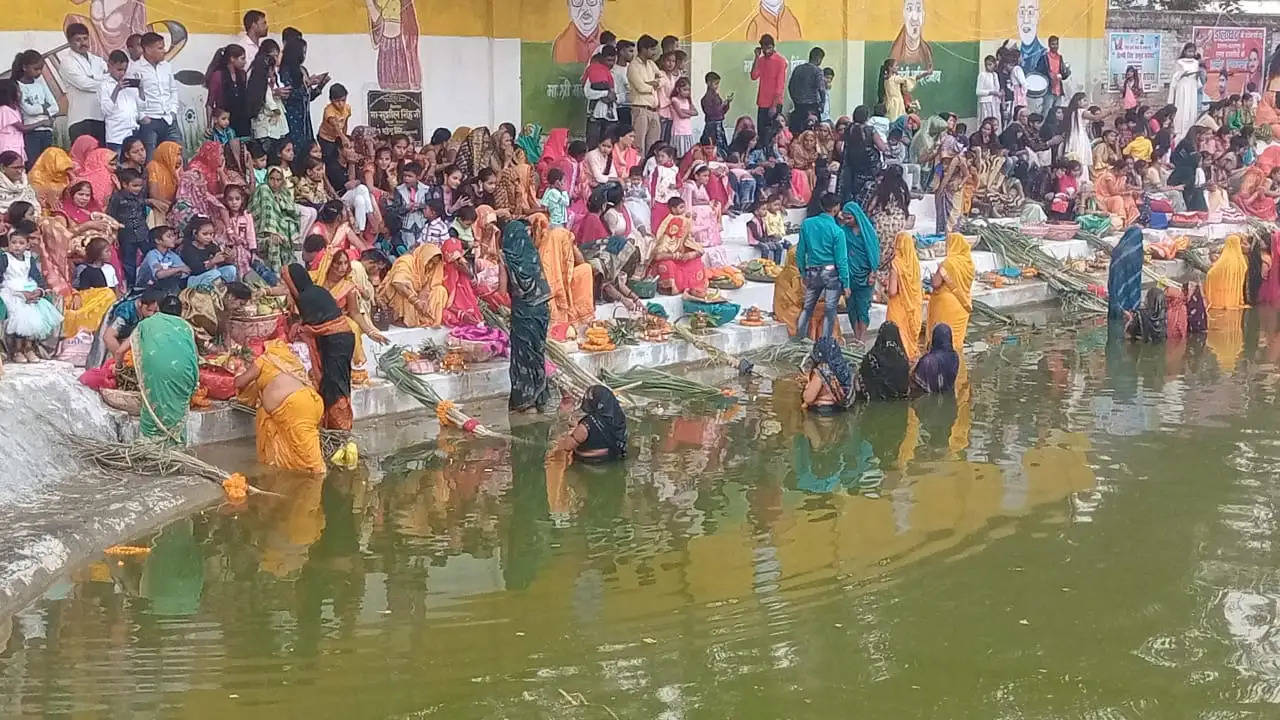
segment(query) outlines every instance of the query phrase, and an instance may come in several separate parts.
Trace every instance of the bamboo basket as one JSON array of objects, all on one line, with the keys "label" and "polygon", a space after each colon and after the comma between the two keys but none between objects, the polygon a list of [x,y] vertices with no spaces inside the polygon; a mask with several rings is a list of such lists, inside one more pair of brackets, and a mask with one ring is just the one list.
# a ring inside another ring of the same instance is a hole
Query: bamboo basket
[{"label": "bamboo basket", "polygon": [[228,334],[231,340],[242,345],[247,345],[254,340],[262,340],[273,336],[284,313],[279,311],[266,315],[233,317],[228,320]]}]

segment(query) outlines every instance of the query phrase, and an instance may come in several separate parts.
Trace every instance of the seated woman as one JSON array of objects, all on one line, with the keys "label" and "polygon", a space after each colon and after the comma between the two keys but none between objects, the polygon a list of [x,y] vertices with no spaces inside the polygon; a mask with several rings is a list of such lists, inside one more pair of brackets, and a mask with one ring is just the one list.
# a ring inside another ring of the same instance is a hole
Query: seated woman
[{"label": "seated woman", "polygon": [[699,163],[694,165],[681,190],[681,194],[685,207],[685,211],[692,220],[691,227],[693,238],[707,254],[706,261],[710,267],[720,267],[729,264],[727,251],[721,247],[722,217],[723,206],[711,199],[708,190],[708,184],[711,178],[711,171],[707,164]]},{"label": "seated woman", "polygon": [[273,271],[278,272],[291,260],[293,238],[299,233],[299,214],[291,193],[287,187],[284,173],[281,169],[275,167],[267,169],[266,182],[255,188],[249,204],[249,209],[257,235],[258,253],[265,265]]},{"label": "seated woman", "polygon": [[39,200],[34,189],[29,182],[21,155],[13,150],[0,152],[0,213],[9,213],[10,207],[19,202],[25,202],[35,217],[40,214],[38,208]]},{"label": "seated woman", "polygon": [[319,430],[324,411],[323,400],[309,384],[305,368],[287,344],[277,339],[266,342],[263,353],[255,359],[254,363],[237,376],[235,381],[241,403],[256,407],[256,449],[259,462],[283,469],[322,474],[326,471]]},{"label": "seated woman", "polygon": [[52,146],[43,151],[35,161],[28,175],[31,185],[35,190],[43,208],[50,210],[57,209],[62,194],[70,182],[70,173],[73,168],[73,163],[69,154],[60,147]]},{"label": "seated woman", "polygon": [[853,403],[855,392],[853,372],[836,341],[828,336],[818,338],[813,347],[809,361],[810,370],[802,395],[803,407],[813,412],[828,414],[847,409]]},{"label": "seated woman", "polygon": [[351,321],[344,315],[331,294],[314,283],[302,264],[289,264],[282,276],[288,290],[292,309],[297,318],[291,329],[291,336],[308,346],[311,367],[310,376],[324,403],[323,427],[340,430],[351,430],[353,417],[350,401],[353,356],[355,351],[355,335],[351,328]]},{"label": "seated woman", "polygon": [[901,341],[901,335],[898,326],[890,321],[885,321],[878,330],[875,343],[862,360],[859,370],[861,395],[870,400],[888,400],[906,398],[909,392],[910,378],[910,364]]},{"label": "seated woman", "polygon": [[348,208],[341,200],[330,200],[320,207],[316,222],[312,224],[311,234],[319,234],[326,238],[326,251],[345,253],[352,262],[359,258],[362,253],[371,248],[360,234],[353,229]]},{"label": "seated woman", "polygon": [[788,147],[791,172],[791,195],[795,202],[802,205],[808,204],[816,186],[816,166],[821,156],[816,130],[805,130]]},{"label": "seated woman", "polygon": [[151,159],[146,166],[147,193],[145,197],[155,202],[153,206],[160,212],[167,214],[175,202],[182,166],[182,148],[177,142],[165,141],[156,146]]},{"label": "seated woman", "polygon": [[654,250],[650,274],[659,276],[659,290],[667,295],[684,294],[700,299],[705,297],[709,282],[703,258],[703,249],[692,237],[692,226],[685,212],[685,201],[677,196],[668,202],[668,214],[659,227]]},{"label": "seated woman", "polygon": [[1109,214],[1120,217],[1123,224],[1128,225],[1137,221],[1139,212],[1136,200],[1139,191],[1127,187],[1124,157],[1117,156],[1110,164],[1095,170],[1094,185],[1094,193],[1100,206]]},{"label": "seated woman", "polygon": [[627,454],[627,420],[614,393],[605,385],[595,385],[588,389],[583,398],[580,408],[584,414],[572,431],[561,439],[558,445],[559,450],[572,452],[577,459],[586,462],[602,462],[623,459]]},{"label": "seated woman", "polygon": [[225,165],[225,157],[220,143],[210,141],[203,144],[189,162],[186,170],[180,173],[173,205],[167,216],[168,223],[184,233],[188,223],[197,216],[205,217],[214,221],[219,243],[223,241],[228,220],[221,196],[223,188],[222,175]]},{"label": "seated woman", "polygon": [[508,211],[514,218],[525,218],[541,211],[538,192],[538,177],[533,165],[529,162],[527,152],[524,147],[518,145],[513,149],[514,162],[500,173],[497,182],[495,194],[496,209]]},{"label": "seated woman", "polygon": [[443,315],[444,324],[451,327],[465,325],[474,325],[483,323],[483,318],[472,281],[472,270],[461,240],[451,234],[440,247],[443,260],[443,277],[444,287],[448,294],[448,302]]},{"label": "seated woman", "polygon": [[959,369],[960,358],[952,343],[952,332],[949,325],[942,323],[933,327],[930,343],[930,350],[918,362],[911,375],[913,391],[924,394],[952,392]]},{"label": "seated woman", "polygon": [[443,322],[445,310],[449,307],[449,293],[444,284],[443,258],[441,248],[429,243],[423,243],[411,252],[396,259],[378,289],[378,301],[389,308],[395,322],[406,327],[437,327]]},{"label": "seated woman", "polygon": [[496,211],[487,206],[476,207],[476,219],[473,226],[473,234],[475,245],[475,275],[473,283],[478,299],[494,307],[510,307],[511,301],[503,287],[503,280],[505,273],[503,266],[501,242],[501,232],[498,227]]},{"label": "seated woman", "polygon": [[1277,219],[1277,200],[1280,196],[1280,165],[1267,169],[1256,164],[1245,169],[1238,191],[1233,199],[1234,203],[1250,216],[1274,223]]},{"label": "seated woman", "polygon": [[95,332],[100,326],[105,315],[123,293],[116,270],[108,261],[110,242],[102,237],[95,237],[86,245],[84,262],[77,266],[72,284],[73,292],[64,309],[63,337],[70,338],[82,331]]},{"label": "seated woman", "polygon": [[531,235],[538,252],[544,274],[551,289],[550,315],[552,327],[568,325],[578,330],[595,317],[593,271],[573,241],[573,235],[566,228],[551,228],[545,214],[538,214],[531,217],[529,224]]}]

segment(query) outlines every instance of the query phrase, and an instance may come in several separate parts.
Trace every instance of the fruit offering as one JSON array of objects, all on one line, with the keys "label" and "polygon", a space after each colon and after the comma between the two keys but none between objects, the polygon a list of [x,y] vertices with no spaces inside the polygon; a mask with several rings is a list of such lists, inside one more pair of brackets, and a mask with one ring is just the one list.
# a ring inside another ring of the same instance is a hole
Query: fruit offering
[{"label": "fruit offering", "polygon": [[753,305],[744,312],[738,321],[741,325],[748,326],[759,326],[764,324],[764,319],[763,314],[758,307]]},{"label": "fruit offering", "polygon": [[467,367],[460,351],[456,349],[450,349],[444,356],[440,363],[440,369],[445,372],[455,373],[466,371]]},{"label": "fruit offering", "polygon": [[585,339],[578,344],[581,350],[592,352],[607,351],[616,349],[615,343],[611,340],[609,328],[602,323],[597,322],[588,326],[585,332]]}]

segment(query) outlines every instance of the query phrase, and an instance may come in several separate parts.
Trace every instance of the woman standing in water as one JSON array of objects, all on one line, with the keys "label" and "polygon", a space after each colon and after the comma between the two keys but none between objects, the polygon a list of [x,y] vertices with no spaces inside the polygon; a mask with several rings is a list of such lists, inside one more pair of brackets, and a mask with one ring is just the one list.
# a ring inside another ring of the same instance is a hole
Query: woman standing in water
[{"label": "woman standing in water", "polygon": [[1137,310],[1141,301],[1141,285],[1144,256],[1142,229],[1136,226],[1131,226],[1124,233],[1111,254],[1108,282],[1108,296],[1109,316],[1113,319],[1124,319],[1127,314]]},{"label": "woman standing in water", "polygon": [[571,432],[561,439],[558,449],[572,452],[577,459],[586,462],[601,462],[621,459],[625,457],[627,449],[627,422],[617,398],[609,388],[603,385],[595,385],[588,389],[583,398],[580,408],[584,415]]},{"label": "woman standing in water", "polygon": [[551,291],[543,273],[538,254],[525,223],[516,219],[507,222],[502,231],[502,249],[507,272],[507,291],[511,297],[512,311],[510,331],[511,353],[509,368],[511,387],[509,409],[519,412],[548,410],[553,400],[545,369],[545,345],[549,327]]}]

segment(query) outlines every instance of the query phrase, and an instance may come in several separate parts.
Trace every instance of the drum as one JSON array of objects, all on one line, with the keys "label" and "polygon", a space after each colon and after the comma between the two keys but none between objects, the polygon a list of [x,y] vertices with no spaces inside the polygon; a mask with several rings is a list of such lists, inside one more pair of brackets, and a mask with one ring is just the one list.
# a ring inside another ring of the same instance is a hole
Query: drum
[{"label": "drum", "polygon": [[1049,80],[1047,76],[1037,72],[1027,73],[1026,79],[1027,83],[1027,97],[1038,99],[1044,97],[1048,90],[1049,86]]}]

